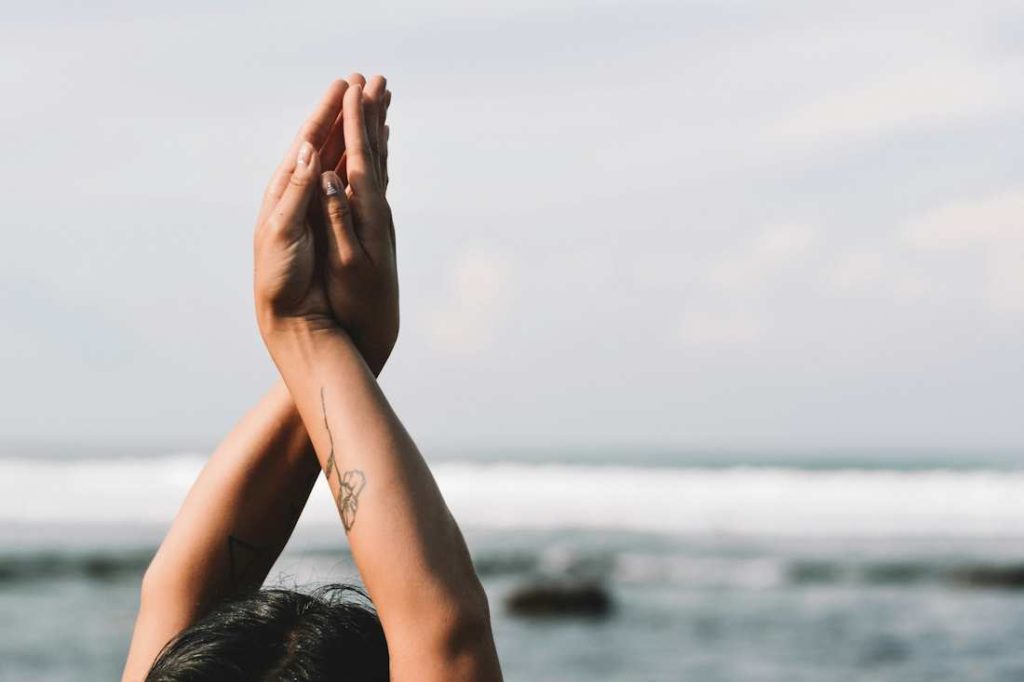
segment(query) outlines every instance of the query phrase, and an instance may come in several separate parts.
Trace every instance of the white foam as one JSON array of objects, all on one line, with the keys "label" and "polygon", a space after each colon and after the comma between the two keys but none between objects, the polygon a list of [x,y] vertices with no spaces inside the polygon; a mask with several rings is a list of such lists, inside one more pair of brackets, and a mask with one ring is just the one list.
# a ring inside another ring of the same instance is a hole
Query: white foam
[{"label": "white foam", "polygon": [[[451,509],[463,526],[470,529],[537,529],[584,528],[677,534],[806,537],[1019,537],[1024,534],[1024,471],[815,471],[777,468],[687,469],[560,465],[447,463],[432,467]],[[202,457],[185,455],[161,458],[54,460],[0,459],[0,523],[127,524],[149,523],[166,524],[173,516],[203,461]],[[321,482],[309,505],[303,523],[337,524],[335,510]]]}]

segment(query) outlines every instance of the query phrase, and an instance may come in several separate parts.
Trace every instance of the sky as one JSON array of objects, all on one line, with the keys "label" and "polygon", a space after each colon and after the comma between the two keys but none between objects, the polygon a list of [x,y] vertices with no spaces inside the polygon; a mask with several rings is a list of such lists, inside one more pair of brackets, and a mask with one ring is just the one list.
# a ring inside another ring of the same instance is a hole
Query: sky
[{"label": "sky", "polygon": [[393,90],[390,197],[396,219],[403,321],[399,342],[381,381],[396,410],[426,452],[618,449],[1024,449],[1024,7],[1017,2],[810,2],[531,0],[498,4],[451,0],[428,3],[199,3],[26,3],[4,9],[0,30],[0,190],[4,244],[0,251],[0,443],[169,448],[209,448],[277,377],[255,329],[251,298],[251,234],[261,189],[298,127],[329,81],[355,70],[385,73]]}]

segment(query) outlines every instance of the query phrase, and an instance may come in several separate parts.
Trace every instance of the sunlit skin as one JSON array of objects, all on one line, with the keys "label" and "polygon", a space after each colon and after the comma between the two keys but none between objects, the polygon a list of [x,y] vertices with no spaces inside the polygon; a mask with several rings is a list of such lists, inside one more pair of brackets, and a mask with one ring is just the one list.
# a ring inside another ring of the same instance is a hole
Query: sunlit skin
[{"label": "sunlit skin", "polygon": [[254,288],[257,326],[285,382],[274,387],[218,447],[192,488],[143,581],[140,609],[123,680],[142,680],[162,646],[227,594],[260,586],[287,541],[318,473],[325,471],[359,571],[380,616],[389,647],[393,680],[501,680],[486,600],[461,535],[427,467],[374,380],[394,348],[399,325],[394,223],[387,199],[389,127],[385,121],[391,98],[385,78],[355,75],[331,84],[269,181],[256,221]]}]

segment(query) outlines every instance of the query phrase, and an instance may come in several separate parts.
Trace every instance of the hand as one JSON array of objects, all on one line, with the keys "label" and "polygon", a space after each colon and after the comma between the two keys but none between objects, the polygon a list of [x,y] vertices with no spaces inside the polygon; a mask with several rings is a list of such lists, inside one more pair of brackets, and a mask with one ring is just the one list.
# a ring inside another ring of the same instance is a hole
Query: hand
[{"label": "hand", "polygon": [[[296,321],[319,329],[339,323],[351,336],[372,371],[378,375],[392,350],[399,330],[398,291],[393,220],[384,193],[388,184],[386,111],[391,95],[382,76],[374,77],[363,94],[363,76],[353,73],[351,88],[344,80],[333,83],[315,112],[305,125],[268,187],[258,221],[256,241],[256,294],[259,323],[265,340],[269,331]],[[314,187],[312,181],[320,164],[332,170],[323,174],[319,210],[307,210]],[[309,153],[309,163],[298,163],[305,153]]]},{"label": "hand", "polygon": [[341,108],[347,85],[344,81],[336,81],[330,86],[313,114],[304,125],[268,185],[258,219],[254,241],[255,261],[254,288],[258,325],[266,341],[275,330],[297,324],[318,328],[335,325],[319,274],[317,240],[307,216],[313,195],[320,182],[320,156],[317,149],[327,138]]},{"label": "hand", "polygon": [[324,167],[336,169],[323,173],[322,216],[325,236],[324,286],[332,314],[348,332],[374,374],[379,374],[395,344],[399,328],[398,288],[393,219],[385,194],[389,179],[387,167],[387,146],[389,134],[386,117],[391,95],[382,76],[374,76],[367,85],[364,77],[357,73],[349,77],[349,86],[345,94],[340,125],[335,126],[323,147]]}]

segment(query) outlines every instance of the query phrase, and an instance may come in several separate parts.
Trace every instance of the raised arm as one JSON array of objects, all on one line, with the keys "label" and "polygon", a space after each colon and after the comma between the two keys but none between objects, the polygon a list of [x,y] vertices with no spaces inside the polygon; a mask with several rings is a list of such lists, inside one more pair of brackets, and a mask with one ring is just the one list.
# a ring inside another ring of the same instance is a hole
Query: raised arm
[{"label": "raised arm", "polygon": [[[391,213],[383,193],[387,173],[379,157],[380,137],[374,142],[374,120],[365,121],[360,106],[361,88],[355,84],[347,91],[343,107],[347,188],[331,172],[321,177],[321,155],[309,144],[296,151],[289,181],[269,218],[257,226],[255,284],[257,316],[263,338],[298,407],[330,485],[358,567],[379,614],[388,643],[394,680],[500,680],[501,676],[491,632],[487,602],[460,533],[422,456],[390,407],[349,333],[338,322],[338,303],[356,304],[360,293],[358,286],[347,287],[343,284],[372,281],[375,272],[394,267],[394,243]],[[306,220],[311,207],[320,209],[320,219]],[[320,271],[329,273],[327,289],[318,277]],[[326,244],[326,253],[320,254],[315,245]]]},{"label": "raised arm", "polygon": [[[122,679],[141,680],[164,645],[226,596],[260,587],[288,539],[321,468],[289,392],[280,381],[240,422],[210,457],[191,489],[143,580],[139,611]],[[362,305],[374,304],[376,311],[392,309],[391,315],[379,315],[380,322],[349,314],[351,324],[362,333],[360,346],[379,373],[397,336],[397,285],[385,282],[375,288],[363,287]],[[320,148],[324,157],[339,165],[344,151],[340,112],[347,82],[333,82],[316,108],[301,128],[292,146],[291,157],[303,143]],[[259,219],[264,221],[291,178],[292,162],[281,163],[267,189]],[[375,81],[364,103],[383,126],[384,82]],[[363,83],[361,75],[353,74],[354,81]]]},{"label": "raised arm", "polygon": [[284,383],[278,383],[239,423],[214,452],[193,485],[167,535],[146,572],[141,589],[140,607],[122,680],[142,680],[164,645],[205,613],[213,604],[234,593],[260,587],[287,541],[320,471],[306,432]]}]

